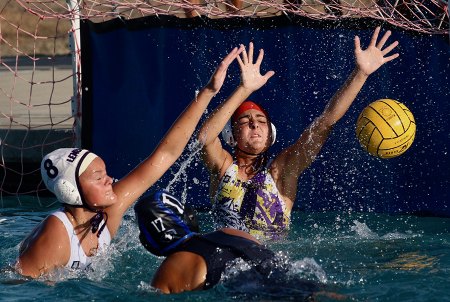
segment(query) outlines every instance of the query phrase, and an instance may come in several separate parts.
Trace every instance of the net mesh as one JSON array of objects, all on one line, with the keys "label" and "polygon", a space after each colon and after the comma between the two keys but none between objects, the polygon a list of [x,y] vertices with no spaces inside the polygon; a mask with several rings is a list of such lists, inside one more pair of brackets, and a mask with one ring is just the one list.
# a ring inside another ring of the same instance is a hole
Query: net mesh
[{"label": "net mesh", "polygon": [[[175,15],[179,17],[191,17],[202,16],[210,18],[249,17],[268,17],[283,14],[299,15],[314,19],[324,20],[332,20],[348,18],[368,17],[383,20],[394,25],[404,28],[432,34],[443,34],[448,33],[449,26],[448,17],[448,2],[443,0],[431,0],[427,1],[419,0],[402,1],[398,0],[305,0],[270,1],[219,0],[209,1],[192,0],[186,1],[83,1],[72,10],[68,10],[57,17],[62,18],[70,18],[77,14],[82,18],[105,20],[112,18],[121,17],[126,19],[150,15]],[[51,1],[42,3],[29,2],[28,8],[40,16],[55,16],[56,8],[63,9],[63,5],[54,5],[55,9],[51,8]]]},{"label": "net mesh", "polygon": [[[76,19],[88,19],[97,22],[118,18],[128,19],[153,15],[172,15],[182,18],[196,17],[207,18],[257,17],[261,18],[283,15],[287,17],[296,15],[319,20],[338,20],[367,17],[384,21],[401,28],[428,34],[449,35],[448,2],[443,0],[412,0],[408,1],[390,0],[318,0],[256,1],[226,0],[203,1],[197,0],[185,1],[140,1],[89,0],[68,4],[59,0],[22,1],[18,0],[0,0],[0,182],[0,196],[28,194],[43,191],[43,186],[35,181],[41,177],[36,161],[49,151],[59,147],[73,146],[79,138],[76,131],[80,126],[78,119],[81,115],[80,102],[80,68],[78,59],[80,54],[76,35],[78,27]],[[68,37],[72,35],[74,42],[70,43]]]}]

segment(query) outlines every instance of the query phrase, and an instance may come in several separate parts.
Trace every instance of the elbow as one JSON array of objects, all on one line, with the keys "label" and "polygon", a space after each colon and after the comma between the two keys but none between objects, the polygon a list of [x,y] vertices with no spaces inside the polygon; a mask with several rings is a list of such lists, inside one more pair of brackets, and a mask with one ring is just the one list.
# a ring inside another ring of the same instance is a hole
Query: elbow
[{"label": "elbow", "polygon": [[166,280],[163,278],[159,277],[161,276],[155,275],[151,283],[151,286],[160,292],[160,293],[165,294],[177,293],[177,291],[172,288],[171,287],[170,282]]},{"label": "elbow", "polygon": [[206,131],[202,128],[201,128],[197,135],[197,142],[201,145],[205,145],[207,135]]},{"label": "elbow", "polygon": [[215,139],[211,138],[211,133],[209,132],[207,127],[202,127],[199,131],[199,132],[197,136],[197,142],[203,147],[211,144],[214,140]]},{"label": "elbow", "polygon": [[38,270],[33,269],[33,268],[26,264],[26,261],[21,261],[21,260],[20,256],[14,267],[15,271],[19,274],[25,277],[27,277],[35,279],[41,276],[42,273]]},{"label": "elbow", "polygon": [[334,117],[326,115],[321,115],[323,116],[318,117],[314,123],[315,125],[315,127],[318,131],[320,133],[328,132],[332,130],[333,126],[337,123],[338,119],[334,118]]}]

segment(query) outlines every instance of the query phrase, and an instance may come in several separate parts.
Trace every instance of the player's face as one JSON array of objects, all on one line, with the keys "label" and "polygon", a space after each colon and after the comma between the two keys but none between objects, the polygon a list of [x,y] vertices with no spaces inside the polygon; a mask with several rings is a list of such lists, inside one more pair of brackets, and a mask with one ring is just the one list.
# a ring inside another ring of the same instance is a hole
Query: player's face
[{"label": "player's face", "polygon": [[97,208],[104,208],[109,206],[115,203],[117,199],[112,187],[113,182],[111,177],[107,175],[105,164],[103,160],[99,156],[93,160],[85,171],[80,175],[79,179],[83,195],[86,202],[91,206]]},{"label": "player's face", "polygon": [[234,125],[236,139],[239,149],[254,154],[258,154],[266,150],[269,146],[269,123],[267,118],[265,114],[258,110],[254,109],[250,109],[241,114],[237,119]]}]

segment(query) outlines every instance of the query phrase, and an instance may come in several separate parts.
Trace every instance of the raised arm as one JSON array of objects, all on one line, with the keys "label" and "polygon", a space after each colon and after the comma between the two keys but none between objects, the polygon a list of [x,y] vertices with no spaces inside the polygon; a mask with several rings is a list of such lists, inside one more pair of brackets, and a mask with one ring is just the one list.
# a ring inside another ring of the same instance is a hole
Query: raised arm
[{"label": "raised arm", "polygon": [[398,45],[397,41],[384,48],[386,42],[391,34],[388,30],[377,43],[380,28],[378,26],[373,33],[368,49],[362,50],[360,44],[360,40],[357,35],[354,40],[354,49],[356,65],[353,71],[343,85],[329,101],[321,115],[303,132],[298,140],[291,146],[281,152],[273,162],[274,170],[279,172],[281,177],[279,177],[277,182],[278,188],[282,190],[282,194],[294,199],[297,187],[298,178],[303,171],[310,165],[324,144],[334,124],[343,117],[355,99],[368,77],[385,63],[397,58],[399,54],[387,55]]},{"label": "raised arm", "polygon": [[219,172],[226,161],[232,160],[231,155],[223,148],[219,138],[219,135],[226,124],[240,104],[244,101],[255,91],[262,87],[275,72],[269,71],[265,74],[261,76],[260,69],[264,54],[264,49],[260,50],[256,61],[253,64],[254,50],[254,45],[250,41],[248,54],[242,45],[242,58],[237,56],[241,72],[241,81],[239,85],[226,101],[217,107],[211,115],[203,124],[200,129],[198,136],[199,142],[204,145],[203,150],[203,159],[206,166],[209,171],[215,173]]},{"label": "raised arm", "polygon": [[[117,204],[107,211],[113,211],[117,214],[123,214],[130,205],[162,176],[172,165],[182,153],[197,125],[197,124],[212,98],[221,88],[225,79],[228,67],[238,55],[242,52],[242,48],[234,48],[220,63],[206,86],[200,90],[198,94],[191,102],[174,123],[160,142],[152,154],[148,157],[126,176],[121,180],[114,184],[114,190],[119,200]],[[117,222],[111,222],[114,226],[117,225],[117,229],[120,223],[121,215],[110,215],[110,217],[117,217]],[[111,231],[110,223],[107,224]],[[116,231],[113,228],[112,232]]]}]

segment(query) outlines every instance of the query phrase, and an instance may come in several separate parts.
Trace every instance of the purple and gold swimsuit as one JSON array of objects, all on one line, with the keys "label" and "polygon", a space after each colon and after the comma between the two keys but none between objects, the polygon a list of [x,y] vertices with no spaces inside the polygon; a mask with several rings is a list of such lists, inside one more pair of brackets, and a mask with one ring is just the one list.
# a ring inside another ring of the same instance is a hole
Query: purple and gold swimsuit
[{"label": "purple and gold swimsuit", "polygon": [[269,239],[281,237],[289,229],[290,219],[290,210],[288,210],[285,203],[281,198],[275,183],[269,171],[267,166],[262,169],[251,179],[247,181],[242,181],[238,179],[238,165],[234,162],[227,170],[221,180],[215,197],[213,201],[213,212],[216,225],[217,228],[233,228],[245,231],[258,238],[263,239]]}]

